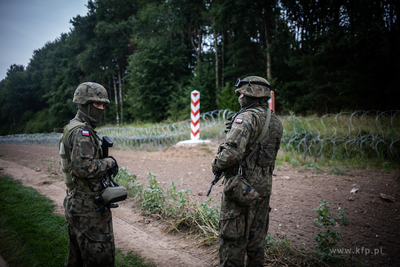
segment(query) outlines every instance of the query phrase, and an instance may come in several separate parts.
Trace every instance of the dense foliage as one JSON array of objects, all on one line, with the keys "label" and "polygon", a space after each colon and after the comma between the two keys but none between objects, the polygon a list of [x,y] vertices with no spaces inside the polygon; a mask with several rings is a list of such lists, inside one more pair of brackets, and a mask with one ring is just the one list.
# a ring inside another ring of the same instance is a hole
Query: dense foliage
[{"label": "dense foliage", "polygon": [[400,105],[394,96],[400,87],[400,35],[398,17],[399,13],[397,0],[367,0],[363,1],[337,0],[319,1],[311,0],[252,0],[194,0],[90,0],[87,5],[89,13],[71,19],[71,31],[35,51],[28,66],[12,65],[4,79],[0,81],[0,134],[47,132],[64,125],[73,117],[76,111],[72,101],[73,90],[82,82],[93,81],[102,84],[108,91],[111,102],[101,123],[120,125],[135,121],[150,121],[177,120],[189,117],[190,91],[195,90],[201,91],[201,112],[229,108],[238,109],[233,84],[237,78],[252,75],[264,76],[272,83],[276,96],[277,113],[325,113],[342,111],[399,109]]}]

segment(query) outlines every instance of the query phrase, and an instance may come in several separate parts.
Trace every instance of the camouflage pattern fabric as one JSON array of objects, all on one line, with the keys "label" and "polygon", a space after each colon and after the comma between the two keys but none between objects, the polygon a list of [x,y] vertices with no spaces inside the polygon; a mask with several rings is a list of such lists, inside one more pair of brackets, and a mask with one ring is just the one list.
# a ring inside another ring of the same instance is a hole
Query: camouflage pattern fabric
[{"label": "camouflage pattern fabric", "polygon": [[110,103],[107,92],[105,88],[99,84],[92,82],[87,82],[79,85],[76,90],[75,90],[73,99],[73,103],[78,104],[85,105],[89,103],[95,102],[106,103],[106,104]]},{"label": "camouflage pattern fabric", "polygon": [[112,168],[115,164],[114,160],[110,158],[102,159],[102,154],[100,142],[96,133],[89,123],[87,118],[78,113],[74,120],[86,122],[86,127],[80,127],[73,129],[68,142],[71,169],[73,176],[73,190],[68,193],[64,200],[65,216],[67,220],[69,237],[68,256],[64,266],[114,266],[115,253],[111,211],[100,203],[97,203],[94,198],[102,193],[104,189],[102,182],[108,169]]},{"label": "camouflage pattern fabric", "polygon": [[67,259],[65,263],[65,267],[88,266],[114,266],[115,256],[115,250],[111,211],[107,208],[96,212],[96,208],[102,208],[100,204],[95,203],[93,196],[88,195],[82,192],[76,191],[74,195],[69,194],[65,197],[64,202],[65,215],[68,222],[68,232],[69,236],[68,253]]},{"label": "camouflage pattern fabric", "polygon": [[244,266],[245,255],[247,252],[247,262],[246,266],[262,266],[264,262],[264,254],[265,238],[267,234],[269,221],[269,196],[261,203],[248,207],[244,207],[237,209],[233,208],[234,203],[224,200],[225,196],[223,194],[222,199],[222,203],[221,212],[228,213],[232,216],[237,216],[229,219],[220,219],[219,226],[219,244],[220,266]]},{"label": "camouflage pattern fabric", "polygon": [[[248,254],[248,266],[262,266],[264,259],[264,251],[265,239],[268,229],[269,207],[269,200],[272,189],[272,174],[276,157],[283,131],[282,125],[276,115],[272,114],[266,137],[259,144],[255,143],[263,128],[267,117],[266,110],[268,108],[266,103],[262,103],[237,115],[233,120],[233,124],[226,137],[225,142],[220,145],[218,154],[211,163],[214,171],[223,171],[225,175],[225,183],[237,175],[240,164],[243,168],[243,174],[248,182],[264,201],[254,203],[249,207],[240,206],[229,200],[223,195],[221,201],[221,206],[219,230],[220,258],[220,266],[244,266],[244,254]],[[258,149],[256,153],[246,162],[246,158],[254,149]]]}]

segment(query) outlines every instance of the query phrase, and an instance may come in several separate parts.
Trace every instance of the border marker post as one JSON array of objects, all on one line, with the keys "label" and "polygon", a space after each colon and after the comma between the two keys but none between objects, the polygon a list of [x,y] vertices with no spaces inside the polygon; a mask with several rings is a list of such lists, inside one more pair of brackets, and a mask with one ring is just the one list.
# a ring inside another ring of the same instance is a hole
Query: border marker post
[{"label": "border marker post", "polygon": [[275,114],[275,98],[274,91],[271,90],[271,97],[268,101],[269,105],[269,107]]},{"label": "border marker post", "polygon": [[200,92],[196,90],[195,90],[191,92],[191,140],[199,140],[200,138]]}]

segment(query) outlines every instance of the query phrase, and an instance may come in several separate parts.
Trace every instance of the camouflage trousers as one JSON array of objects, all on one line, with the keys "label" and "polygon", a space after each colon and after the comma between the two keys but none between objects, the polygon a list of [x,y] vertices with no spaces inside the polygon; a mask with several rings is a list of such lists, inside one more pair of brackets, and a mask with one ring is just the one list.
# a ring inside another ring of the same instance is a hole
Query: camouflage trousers
[{"label": "camouflage trousers", "polygon": [[221,213],[219,225],[219,245],[220,267],[245,266],[245,256],[247,252],[247,259],[246,266],[262,266],[264,262],[264,255],[265,239],[267,234],[269,223],[269,196],[262,203],[248,207],[238,207],[233,203],[225,199],[223,194],[221,206]]},{"label": "camouflage trousers", "polygon": [[115,251],[111,211],[107,208],[101,211],[95,211],[95,209],[101,207],[89,196],[80,191],[74,194],[65,196],[64,203],[65,214],[68,224],[68,231],[69,239],[67,259],[65,263],[65,267],[80,266],[86,267],[93,266],[113,267],[115,259]]}]

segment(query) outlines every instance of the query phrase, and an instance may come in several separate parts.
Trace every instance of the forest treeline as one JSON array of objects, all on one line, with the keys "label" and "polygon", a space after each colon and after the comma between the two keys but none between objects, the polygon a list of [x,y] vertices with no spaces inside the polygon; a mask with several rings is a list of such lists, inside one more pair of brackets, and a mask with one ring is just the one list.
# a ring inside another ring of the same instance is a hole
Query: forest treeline
[{"label": "forest treeline", "polygon": [[115,0],[92,0],[87,2],[88,14],[71,18],[71,30],[53,41],[34,51],[28,66],[12,65],[8,70],[6,77],[0,81],[0,134],[47,132],[64,125],[75,115],[76,109],[72,102],[73,92],[81,82],[92,81],[102,84],[107,90],[111,102],[102,120],[102,124],[122,125],[134,122],[153,122],[182,120],[190,117],[190,92],[197,89],[201,94],[201,112],[228,108],[235,110],[239,108],[233,85],[237,78],[255,75],[267,78],[271,83],[276,96],[276,113],[287,114],[291,111],[303,115],[314,113],[323,114],[343,111],[400,109],[397,93],[400,88],[400,40],[398,0],[373,1],[329,0],[324,1],[308,0]]}]

